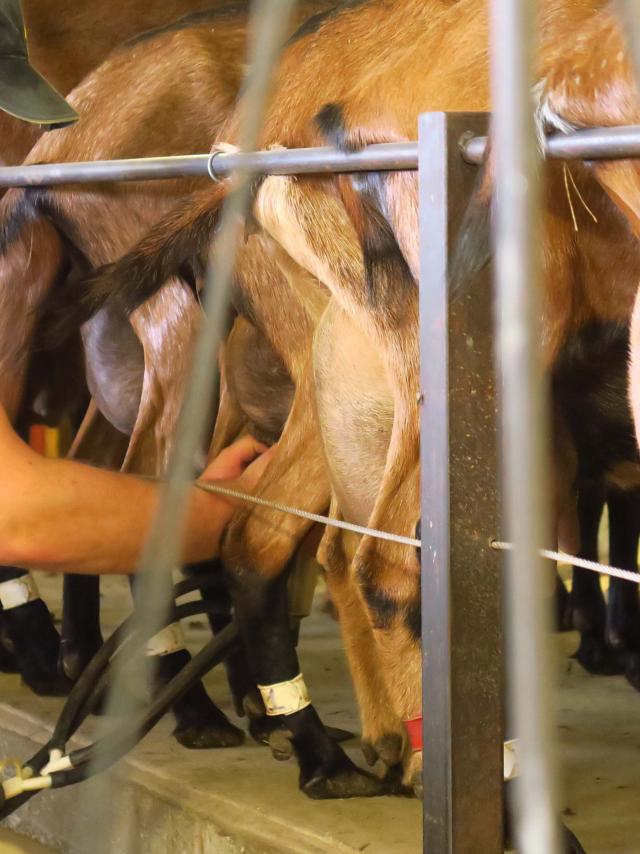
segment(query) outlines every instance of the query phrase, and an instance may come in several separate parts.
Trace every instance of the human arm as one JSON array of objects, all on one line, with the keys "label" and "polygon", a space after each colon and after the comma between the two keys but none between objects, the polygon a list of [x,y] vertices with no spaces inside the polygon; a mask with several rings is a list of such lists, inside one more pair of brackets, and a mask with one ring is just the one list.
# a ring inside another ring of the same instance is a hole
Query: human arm
[{"label": "human arm", "polygon": [[[156,508],[161,488],[158,484],[129,475],[98,469],[75,461],[44,459],[24,444],[13,431],[4,412],[0,408],[0,460],[3,464],[0,479],[0,564],[74,573],[126,573],[134,570]],[[183,538],[182,557],[185,562],[196,562],[216,556],[223,531],[236,506],[227,499],[194,488],[190,491],[186,530]],[[244,465],[265,449],[250,437],[245,437],[220,455],[206,470],[204,479],[235,478],[232,485],[242,490],[251,490],[269,460],[268,455],[260,458],[243,471]]]}]

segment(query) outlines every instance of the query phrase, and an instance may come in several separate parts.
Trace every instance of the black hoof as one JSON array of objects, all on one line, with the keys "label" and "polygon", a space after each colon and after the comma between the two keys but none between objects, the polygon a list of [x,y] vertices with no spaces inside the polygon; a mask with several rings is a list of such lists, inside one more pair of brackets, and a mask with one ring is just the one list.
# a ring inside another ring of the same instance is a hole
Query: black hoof
[{"label": "black hoof", "polygon": [[373,743],[363,739],[361,746],[363,754],[368,765],[371,766],[375,765],[378,759],[382,760],[387,767],[392,767],[399,764],[402,760],[403,746],[403,740],[400,734],[396,733],[389,733],[379,738]]},{"label": "black hoof", "polygon": [[13,653],[1,646],[0,647],[0,672],[11,674],[19,673],[20,671],[18,660]]},{"label": "black hoof", "polygon": [[353,765],[331,776],[316,775],[301,786],[302,791],[312,799],[342,799],[358,797],[376,797],[396,793],[398,789],[395,781],[391,782],[377,777]]},{"label": "black hoof", "polygon": [[579,841],[572,831],[564,825],[562,825],[562,835],[563,849],[566,854],[587,854]]},{"label": "black hoof", "polygon": [[293,736],[292,732],[279,726],[271,731],[267,740],[270,749],[273,757],[277,761],[288,761],[294,755]]},{"label": "black hoof", "polygon": [[61,674],[73,682],[77,681],[83,671],[102,645],[102,638],[97,638],[85,644],[79,644],[69,639],[61,638],[58,660],[58,667]]},{"label": "black hoof", "polygon": [[412,791],[416,798],[422,800],[424,796],[424,784],[422,770],[415,772],[412,777],[411,782]]},{"label": "black hoof", "polygon": [[244,732],[225,718],[224,721],[219,721],[215,723],[196,725],[174,730],[173,734],[180,745],[188,749],[215,749],[241,746],[244,742]]},{"label": "black hoof", "polygon": [[71,690],[72,684],[66,677],[60,675],[50,678],[38,676],[32,676],[27,678],[23,671],[22,676],[22,681],[32,692],[39,696],[56,697],[66,697]]},{"label": "black hoof", "polygon": [[629,683],[635,690],[640,691],[640,652],[627,652],[625,659],[625,676]]},{"label": "black hoof", "polygon": [[[207,749],[240,746],[244,741],[244,732],[230,722],[222,711],[212,702],[202,683],[197,681],[177,699],[172,709],[176,723],[174,735],[179,744],[188,749]],[[167,655],[158,657],[156,661],[156,685],[161,686],[167,684],[192,658],[185,648]]]},{"label": "black hoof", "polygon": [[580,641],[580,645],[573,657],[590,673],[596,675],[619,675],[625,673],[625,652],[610,648],[601,637],[583,636]]},{"label": "black hoof", "polygon": [[14,650],[17,667],[24,683],[35,693],[42,696],[65,696],[70,690],[71,682],[58,672],[58,658],[60,639],[51,619],[49,612],[42,600],[38,599],[4,612],[2,616],[4,628]]},{"label": "black hoof", "polygon": [[557,632],[563,632],[570,631],[573,627],[573,619],[570,595],[560,577],[556,574],[555,612],[555,627]]},{"label": "black hoof", "polygon": [[271,736],[274,731],[280,727],[279,721],[266,715],[265,707],[260,694],[258,690],[254,688],[244,695],[241,701],[242,714],[247,717],[249,732],[254,741],[260,744],[269,745]]}]

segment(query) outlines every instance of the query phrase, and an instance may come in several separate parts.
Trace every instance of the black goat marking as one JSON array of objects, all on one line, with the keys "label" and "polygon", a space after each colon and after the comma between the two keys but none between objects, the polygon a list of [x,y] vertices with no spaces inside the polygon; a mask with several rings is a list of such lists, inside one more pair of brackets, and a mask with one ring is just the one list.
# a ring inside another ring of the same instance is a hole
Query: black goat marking
[{"label": "black goat marking", "polygon": [[422,638],[421,611],[421,604],[418,597],[418,600],[410,603],[406,607],[404,617],[405,624],[413,640],[418,641]]},{"label": "black goat marking", "polygon": [[391,323],[395,325],[401,324],[407,304],[407,297],[415,290],[415,282],[386,216],[386,201],[385,188],[386,176],[380,173],[361,173],[350,178],[359,198],[361,211],[360,221],[356,225],[364,254],[365,278],[368,301],[371,307],[389,316]]},{"label": "black goat marking", "polygon": [[237,0],[237,2],[228,2],[202,11],[190,13],[166,24],[146,30],[123,42],[119,49],[123,50],[151,40],[159,35],[209,25],[217,20],[242,16],[247,18],[250,7],[248,0]]},{"label": "black goat marking", "polygon": [[314,34],[321,29],[324,24],[331,21],[345,12],[363,5],[374,2],[372,0],[341,0],[330,7],[311,16],[293,33],[284,45],[289,45],[303,38]]},{"label": "black goat marking", "polygon": [[15,204],[8,213],[0,228],[0,255],[4,255],[19,238],[24,228],[27,224],[36,220],[40,215],[35,204],[32,196],[25,192],[21,192],[19,197]]},{"label": "black goat marking", "polygon": [[[392,325],[401,323],[407,304],[407,297],[415,288],[415,282],[407,263],[400,249],[389,221],[386,191],[387,176],[383,173],[367,172],[353,174],[341,180],[349,182],[351,190],[344,199],[347,210],[358,235],[363,250],[367,299],[371,308],[388,316]],[[328,142],[344,151],[353,152],[361,149],[367,143],[364,138],[349,133],[345,124],[343,107],[338,103],[328,103],[316,115],[315,122],[321,134]]]},{"label": "black goat marking", "polygon": [[62,239],[75,246],[77,242],[77,232],[75,226],[57,206],[53,195],[46,188],[32,187],[21,191],[12,208],[8,211],[0,229],[0,255],[4,255],[19,238],[25,226],[40,219],[45,219],[51,223],[60,235]]},{"label": "black goat marking", "polygon": [[585,327],[569,339],[559,356],[552,372],[552,390],[554,402],[559,406],[570,430],[578,453],[580,480],[599,481],[618,462],[639,462],[631,410],[627,392],[627,373],[629,334],[626,324],[594,324]]},{"label": "black goat marking", "polygon": [[390,629],[402,610],[402,605],[386,593],[373,584],[365,567],[359,567],[356,574],[359,586],[363,597],[371,614],[373,624],[376,629]]},{"label": "black goat marking", "polygon": [[353,152],[362,148],[362,145],[357,144],[354,139],[350,137],[347,131],[344,118],[344,111],[342,105],[338,103],[332,102],[326,104],[315,116],[314,121],[319,131],[329,144],[334,146],[339,149],[348,152]]}]

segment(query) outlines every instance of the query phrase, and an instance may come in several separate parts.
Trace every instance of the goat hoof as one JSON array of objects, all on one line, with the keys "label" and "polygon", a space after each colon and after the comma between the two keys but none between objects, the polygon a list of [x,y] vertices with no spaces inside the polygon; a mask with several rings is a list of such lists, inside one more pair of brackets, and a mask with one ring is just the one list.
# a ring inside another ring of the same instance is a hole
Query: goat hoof
[{"label": "goat hoof", "polygon": [[19,665],[15,654],[1,646],[0,647],[0,672],[11,674],[19,673],[20,671]]},{"label": "goat hoof", "polygon": [[556,575],[555,612],[555,623],[556,631],[561,632],[566,632],[572,630],[573,626],[573,616],[570,598],[570,595],[561,579]]},{"label": "goat hoof", "polygon": [[573,657],[590,673],[596,675],[619,675],[624,673],[624,655],[619,651],[610,648],[601,637],[582,636],[580,645]]},{"label": "goat hoof", "polygon": [[563,849],[566,854],[586,854],[580,842],[570,829],[565,826],[567,825],[562,825]]},{"label": "goat hoof", "polygon": [[273,758],[279,761],[287,761],[294,755],[293,738],[293,733],[286,729],[278,728],[272,730],[268,738],[268,742]]},{"label": "goat hoof", "polygon": [[387,733],[379,738],[373,743],[367,740],[363,740],[361,744],[362,751],[369,767],[375,765],[379,758],[389,768],[397,765],[402,761],[403,745],[403,737],[398,733]]},{"label": "goat hoof", "polygon": [[268,745],[270,737],[275,725],[266,714],[265,707],[261,697],[258,691],[254,689],[246,694],[242,699],[242,707],[243,715],[247,717],[248,721],[248,728],[251,736],[257,743]]},{"label": "goat hoof", "polygon": [[242,745],[244,741],[244,732],[227,720],[223,721],[219,720],[214,723],[196,724],[176,729],[173,734],[180,745],[188,749],[196,750],[235,747]]},{"label": "goat hoof", "polygon": [[74,683],[80,676],[88,664],[103,644],[102,638],[93,640],[83,645],[79,645],[63,637],[60,642],[58,661],[58,667],[61,674]]},{"label": "goat hoof", "polygon": [[625,668],[625,677],[630,684],[635,690],[640,691],[640,652],[629,652],[626,657]]},{"label": "goat hoof", "polygon": [[45,677],[33,677],[27,678],[23,672],[22,677],[23,683],[34,693],[39,696],[54,697],[67,697],[72,686],[70,682],[63,676],[57,676],[49,678]]},{"label": "goat hoof", "polygon": [[423,775],[421,769],[414,772],[411,778],[411,788],[415,797],[421,800],[423,799],[424,795]]},{"label": "goat hoof", "polygon": [[343,799],[357,797],[375,797],[395,793],[395,785],[368,772],[362,770],[353,765],[332,776],[319,775],[315,776],[301,786],[304,793],[313,799]]}]

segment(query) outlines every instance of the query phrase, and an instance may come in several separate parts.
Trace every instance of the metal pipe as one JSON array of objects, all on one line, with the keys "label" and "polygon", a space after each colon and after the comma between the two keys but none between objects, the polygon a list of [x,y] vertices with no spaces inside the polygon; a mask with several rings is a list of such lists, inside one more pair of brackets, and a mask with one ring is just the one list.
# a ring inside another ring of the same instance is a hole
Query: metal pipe
[{"label": "metal pipe", "polygon": [[[224,177],[236,172],[248,171],[254,174],[288,175],[293,174],[342,173],[364,171],[415,171],[418,166],[418,146],[416,142],[374,144],[356,152],[343,152],[332,148],[324,147],[238,153],[202,154],[183,156],[13,166],[0,168],[0,187],[54,186],[60,184],[113,182],[213,176]],[[545,156],[552,159],[620,159],[640,157],[640,125],[580,130],[568,135],[554,134],[546,139]],[[460,141],[462,154],[466,162],[480,164],[484,158],[488,137],[480,136]]]},{"label": "metal pipe", "polygon": [[[593,160],[604,159],[613,160],[640,157],[640,124],[607,128],[597,128],[578,130],[570,134],[557,133],[547,137],[543,155],[548,159],[573,160]],[[463,157],[469,163],[479,164],[483,162],[487,143],[487,137],[474,137],[461,140],[460,144]]]},{"label": "metal pipe", "polygon": [[236,172],[277,175],[400,170],[417,170],[417,142],[375,144],[357,152],[343,152],[336,149],[325,147],[238,153],[202,154],[197,155],[86,162],[0,167],[0,186],[47,186],[70,183],[127,181],[209,176],[224,177]]},{"label": "metal pipe", "polygon": [[547,446],[547,410],[539,343],[540,265],[540,200],[537,164],[537,144],[531,96],[536,4],[525,0],[491,0],[491,86],[493,106],[492,142],[495,167],[494,191],[495,297],[494,309],[499,379],[501,384],[503,509],[507,529],[514,544],[507,571],[507,603],[509,719],[522,743],[521,774],[517,789],[517,849],[524,854],[558,854],[559,830],[556,820],[551,707],[551,648],[550,614],[546,614],[543,565],[538,553],[545,541],[548,490],[542,473],[548,471]]}]

